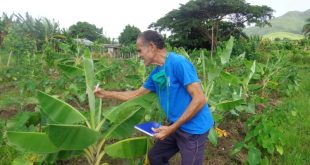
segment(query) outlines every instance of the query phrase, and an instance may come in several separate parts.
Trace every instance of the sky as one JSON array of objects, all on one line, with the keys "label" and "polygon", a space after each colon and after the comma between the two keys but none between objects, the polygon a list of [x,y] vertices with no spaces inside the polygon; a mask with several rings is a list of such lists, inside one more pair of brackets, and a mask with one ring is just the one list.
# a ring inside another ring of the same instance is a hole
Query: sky
[{"label": "sky", "polygon": [[[45,17],[58,23],[61,28],[68,28],[79,21],[84,21],[95,25],[99,28],[103,28],[103,33],[106,37],[117,38],[123,30],[127,24],[136,26],[142,31],[146,30],[151,23],[156,21],[172,10],[179,8],[180,4],[184,4],[190,0],[0,0],[0,18],[3,12],[9,15],[13,13],[19,13],[23,15],[27,12],[35,18]],[[275,10],[274,15],[276,17],[283,15],[288,11],[304,11],[310,8],[310,0],[247,0],[245,1],[253,5],[267,5]]]}]

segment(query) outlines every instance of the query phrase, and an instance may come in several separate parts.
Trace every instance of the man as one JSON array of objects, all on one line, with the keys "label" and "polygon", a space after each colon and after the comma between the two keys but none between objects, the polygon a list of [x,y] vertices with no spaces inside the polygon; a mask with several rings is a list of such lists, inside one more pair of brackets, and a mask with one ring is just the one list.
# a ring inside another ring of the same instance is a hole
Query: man
[{"label": "man", "polygon": [[139,56],[143,59],[146,66],[153,64],[157,65],[151,73],[141,88],[133,91],[118,92],[114,91],[104,91],[100,89],[95,89],[94,92],[97,97],[106,98],[113,98],[126,101],[135,97],[146,94],[150,92],[156,92],[159,98],[161,106],[165,112],[168,120],[171,124],[154,129],[156,141],[149,153],[149,160],[152,165],[160,165],[169,164],[169,159],[176,153],[180,151],[182,159],[182,165],[199,165],[203,164],[204,154],[204,147],[209,129],[211,128],[214,122],[208,107],[195,69],[192,63],[182,56],[172,52],[165,52],[163,37],[155,31],[148,30],[139,35],[136,44],[137,49]]}]

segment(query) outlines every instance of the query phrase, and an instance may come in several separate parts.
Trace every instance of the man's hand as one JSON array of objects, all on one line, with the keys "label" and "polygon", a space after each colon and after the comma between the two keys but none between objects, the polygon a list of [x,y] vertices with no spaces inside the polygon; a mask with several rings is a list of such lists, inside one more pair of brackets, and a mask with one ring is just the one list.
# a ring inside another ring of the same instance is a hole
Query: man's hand
[{"label": "man's hand", "polygon": [[170,126],[162,126],[158,128],[152,128],[152,129],[156,134],[154,136],[156,139],[163,140],[171,134],[177,130],[173,128],[172,125]]},{"label": "man's hand", "polygon": [[96,97],[101,98],[106,98],[106,94],[104,90],[103,90],[97,86],[95,86],[93,92]]}]

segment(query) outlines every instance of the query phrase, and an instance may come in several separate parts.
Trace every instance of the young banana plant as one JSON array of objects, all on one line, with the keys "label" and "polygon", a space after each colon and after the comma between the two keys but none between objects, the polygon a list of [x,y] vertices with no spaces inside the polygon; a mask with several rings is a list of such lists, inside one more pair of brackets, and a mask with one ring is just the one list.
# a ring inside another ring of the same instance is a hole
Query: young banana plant
[{"label": "young banana plant", "polygon": [[[13,146],[17,149],[22,151],[43,154],[52,154],[57,159],[71,156],[78,153],[83,153],[90,165],[99,165],[102,161],[103,157],[106,153],[113,157],[133,159],[138,156],[145,156],[149,147],[149,137],[144,137],[126,138],[132,135],[134,125],[142,121],[146,113],[155,106],[153,105],[156,94],[149,94],[142,97],[139,97],[115,107],[104,113],[101,112],[102,101],[95,98],[93,91],[95,83],[94,65],[90,55],[89,51],[85,51],[83,59],[83,69],[71,66],[61,66],[72,73],[84,73],[89,106],[89,115],[85,115],[67,103],[52,96],[40,91],[38,93],[38,99],[40,106],[40,112],[48,118],[46,126],[39,132],[29,132],[7,131],[7,136],[9,145]],[[125,139],[109,145],[105,143],[110,139]],[[108,126],[103,128],[103,125]]]}]

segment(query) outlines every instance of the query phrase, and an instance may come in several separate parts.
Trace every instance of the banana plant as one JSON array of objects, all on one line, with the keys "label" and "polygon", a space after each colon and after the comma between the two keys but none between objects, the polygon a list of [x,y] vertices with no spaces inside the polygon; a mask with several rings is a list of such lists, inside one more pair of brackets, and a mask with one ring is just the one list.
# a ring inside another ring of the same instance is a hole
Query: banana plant
[{"label": "banana plant", "polygon": [[[83,114],[75,108],[63,101],[41,91],[38,92],[38,99],[40,106],[40,114],[47,116],[47,123],[41,128],[40,132],[31,132],[7,131],[8,144],[21,151],[35,153],[53,155],[49,157],[62,158],[81,153],[85,156],[89,164],[94,165],[100,164],[105,154],[115,157],[122,158],[134,158],[138,156],[145,156],[149,148],[150,142],[148,137],[128,138],[133,132],[134,125],[142,121],[145,115],[149,113],[154,107],[155,94],[149,94],[142,97],[138,97],[113,108],[103,113],[101,108],[102,106],[102,100],[96,99],[93,93],[93,89],[95,82],[94,65],[89,51],[84,51],[83,68],[86,84],[86,90],[88,97],[89,113]],[[113,144],[105,145],[109,139],[124,139]],[[74,71],[75,67],[62,67],[69,69],[71,73],[79,73],[81,70]]]},{"label": "banana plant", "polygon": [[[205,57],[204,51],[200,51],[200,57],[202,66],[203,74],[203,80],[202,85],[205,90],[205,94],[206,98],[211,106],[211,109],[216,112],[213,114],[216,120],[216,121],[220,121],[224,112],[229,112],[238,116],[238,113],[234,111],[237,107],[241,107],[241,105],[246,103],[248,96],[248,89],[249,83],[255,72],[256,64],[255,60],[252,64],[250,68],[250,73],[245,77],[238,77],[234,75],[227,72],[227,67],[231,62],[231,55],[234,43],[234,37],[229,37],[231,38],[227,41],[225,49],[217,51],[219,55],[215,58],[206,60]],[[209,139],[212,143],[216,145],[217,143],[215,132],[213,129],[209,133]],[[242,60],[244,55],[245,54],[241,54],[236,60]],[[220,98],[216,98],[216,93],[220,93]],[[225,93],[229,94],[225,99]],[[249,105],[248,107],[243,109],[251,109]],[[207,76],[207,78],[204,77]]]}]

